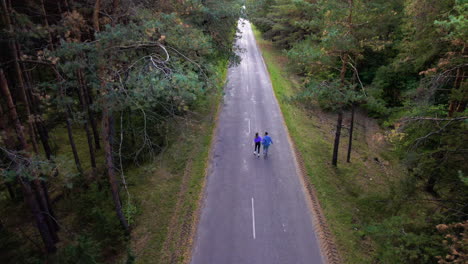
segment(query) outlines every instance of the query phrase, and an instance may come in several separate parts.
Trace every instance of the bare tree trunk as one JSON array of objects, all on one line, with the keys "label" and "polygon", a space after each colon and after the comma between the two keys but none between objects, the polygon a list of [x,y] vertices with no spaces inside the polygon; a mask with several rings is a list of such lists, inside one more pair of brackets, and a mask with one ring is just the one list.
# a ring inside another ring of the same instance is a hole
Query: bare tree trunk
[{"label": "bare tree trunk", "polygon": [[44,193],[45,201],[45,202],[47,206],[50,217],[52,217],[54,229],[55,231],[59,231],[60,229],[60,227],[57,222],[57,219],[54,212],[52,208],[52,204],[50,200],[50,198],[48,194],[48,189],[46,183],[43,181],[41,181],[41,185],[43,193]]},{"label": "bare tree trunk", "polygon": [[15,200],[16,196],[16,194],[11,183],[7,182],[5,182],[5,186],[6,186],[11,200]]},{"label": "bare tree trunk", "polygon": [[354,123],[355,109],[355,105],[353,102],[351,110],[351,121],[349,135],[348,153],[347,154],[347,162],[350,163],[351,153],[352,147],[353,133]]},{"label": "bare tree trunk", "polygon": [[83,171],[81,165],[77,150],[73,135],[71,121],[71,113],[70,106],[66,106],[66,123],[68,136],[71,148],[72,148],[72,150],[75,162],[78,172],[82,175],[83,175]]},{"label": "bare tree trunk", "polygon": [[[90,124],[93,132],[95,147],[97,149],[101,149],[100,142],[100,138],[99,131],[98,131],[96,119],[94,111],[91,108],[92,103],[93,105],[92,92],[87,85],[84,85],[84,89],[85,99],[87,99],[88,113]],[[84,82],[84,78],[82,78],[83,80]]]},{"label": "bare tree trunk", "polygon": [[[55,235],[53,230],[50,229],[48,225],[43,212],[42,213],[38,204],[38,200],[31,189],[31,185],[28,179],[23,179],[22,177],[18,177],[22,187],[24,194],[25,201],[29,206],[32,213],[36,221],[37,228],[38,228],[45,246],[48,253],[52,253],[56,251],[55,242],[53,236]],[[30,148],[28,145],[24,135],[24,131],[16,111],[16,107],[12,99],[8,84],[4,74],[3,69],[0,69],[0,88],[7,102],[9,110],[10,120],[14,123],[16,132],[21,145],[21,149],[26,151],[27,156]],[[33,171],[33,176],[37,181],[37,172]],[[38,193],[39,197],[42,193]]]},{"label": "bare tree trunk", "polygon": [[438,198],[440,197],[436,190],[435,191],[435,186],[437,182],[436,175],[435,177],[433,173],[431,176],[430,174],[428,181],[426,183],[425,187],[426,191],[435,197]]},{"label": "bare tree trunk", "polygon": [[[28,128],[28,132],[30,136],[32,145],[35,153],[39,150],[37,148],[37,144],[36,139],[34,133],[34,126],[29,107],[28,101],[26,96],[25,87],[22,71],[19,64],[18,53],[18,49],[17,45],[15,41],[9,41],[9,44],[14,61],[14,66],[18,81],[18,85],[20,89],[20,91],[25,107],[27,118]],[[12,33],[14,32],[13,27],[9,14],[13,13],[7,5],[5,0],[2,0],[2,5],[5,13],[4,17],[9,31]]]},{"label": "bare tree trunk", "polygon": [[58,243],[59,239],[56,233],[57,229],[57,226],[54,218],[55,218],[51,213],[47,200],[45,197],[45,191],[43,187],[38,179],[36,179],[32,181],[32,185],[41,214],[43,214],[45,220],[50,231],[51,237],[53,239],[54,243]]},{"label": "bare tree trunk", "polygon": [[118,0],[113,0],[113,10],[114,16],[117,12],[120,4],[120,1]]},{"label": "bare tree trunk", "polygon": [[61,14],[63,13],[60,1],[57,1],[57,7],[60,15]]},{"label": "bare tree trunk", "polygon": [[[82,168],[75,143],[74,140],[71,121],[72,115],[72,111],[70,105],[66,102],[65,109],[66,124],[69,141],[72,151],[77,169],[80,174],[83,175],[83,171]],[[66,94],[62,85],[59,89],[60,97],[64,98]],[[57,82],[61,82],[61,78],[59,72],[54,67],[55,75],[56,73]]]},{"label": "bare tree trunk", "polygon": [[[15,144],[14,133],[11,128],[9,124],[8,116],[9,112],[8,106],[3,104],[2,100],[0,100],[0,137],[3,141],[4,145],[7,149],[15,149]],[[2,83],[2,85],[8,85],[5,78],[5,83]],[[7,108],[4,111],[3,107]],[[7,98],[7,96],[4,97]]]},{"label": "bare tree trunk", "polygon": [[[13,149],[13,147],[11,147],[14,143],[13,133],[12,132],[9,126],[7,112],[4,111],[2,107],[4,105],[0,104],[0,130],[1,138],[3,139],[3,143],[7,149]],[[15,200],[16,196],[16,193],[11,183],[7,181],[4,181],[5,185],[10,196],[11,200]],[[4,92],[0,92],[1,95]],[[8,85],[6,84],[0,84],[3,85]],[[3,70],[2,73],[3,75]]]},{"label": "bare tree trunk", "polygon": [[[32,78],[26,72],[25,77],[27,90],[28,101],[30,105],[30,108],[35,119],[36,128],[42,143],[47,159],[51,161],[52,151],[49,144],[48,139],[48,134],[47,129],[42,121],[39,103],[34,96],[32,90]],[[33,186],[42,211],[43,212],[49,212],[45,217],[47,221],[49,228],[54,231],[51,234],[55,242],[58,242],[58,237],[56,233],[59,229],[59,227],[55,219],[55,216],[51,205],[47,186],[44,181],[40,181],[36,179]]]},{"label": "bare tree trunk", "polygon": [[128,126],[130,130],[130,137],[132,145],[132,146],[136,146],[135,131],[135,130],[132,120],[131,116],[131,112],[129,109],[128,114]]},{"label": "bare tree trunk", "polygon": [[99,18],[100,6],[101,2],[100,0],[96,0],[93,12],[93,27],[96,33],[100,31],[99,22]]},{"label": "bare tree trunk", "polygon": [[344,53],[342,57],[342,65],[340,73],[340,78],[341,82],[340,87],[343,88],[344,88],[345,84],[345,80],[347,69],[348,56],[347,53]]},{"label": "bare tree trunk", "polygon": [[332,161],[332,165],[337,166],[338,154],[339,146],[341,131],[342,123],[343,113],[341,110],[338,112],[338,116],[336,130],[334,145]]},{"label": "bare tree trunk", "polygon": [[[462,112],[465,110],[466,106],[466,102],[462,101],[455,100],[451,100],[449,103],[448,114],[449,117],[453,117],[453,113],[456,112]],[[456,90],[461,89],[459,88],[464,89],[462,85],[465,79],[465,68],[466,67],[462,66],[457,69],[453,89]],[[460,55],[463,56],[465,55],[466,45],[467,44],[464,44]],[[466,90],[465,93],[463,94],[466,94]]]},{"label": "bare tree trunk", "polygon": [[[123,214],[121,202],[119,194],[119,188],[116,175],[115,174],[115,167],[113,159],[112,146],[112,140],[113,120],[112,113],[109,113],[108,105],[105,99],[102,105],[102,139],[105,157],[106,168],[116,212],[118,218],[125,231],[129,233],[129,226]],[[95,32],[99,32],[99,22],[100,0],[96,0],[93,15],[93,25]],[[104,67],[100,66],[98,72],[101,77],[105,74]],[[106,89],[106,82],[103,80],[106,78],[101,78],[101,87]]]},{"label": "bare tree trunk", "polygon": [[26,150],[27,146],[28,145],[25,137],[24,136],[24,132],[23,127],[21,124],[16,111],[16,107],[14,104],[8,85],[7,81],[4,74],[3,69],[0,69],[0,84],[5,100],[6,98],[8,109],[9,107],[9,113],[11,121],[14,123],[15,128],[18,139],[21,145],[21,148]]},{"label": "bare tree trunk", "polygon": [[66,10],[68,11],[66,12],[70,12],[71,10],[70,6],[68,2],[68,0],[64,0]]},{"label": "bare tree trunk", "polygon": [[113,0],[113,11],[112,26],[114,27],[117,23],[119,21],[117,21],[119,10],[120,1],[118,0]]},{"label": "bare tree trunk", "polygon": [[82,108],[83,113],[86,112],[88,113],[88,120],[85,120],[84,127],[87,137],[88,146],[90,155],[91,166],[93,169],[93,175],[96,168],[95,154],[93,145],[93,141],[91,133],[89,129],[88,123],[90,110],[87,103],[87,99],[85,98],[84,91],[84,87],[82,75],[81,70],[77,70],[78,81],[79,81],[78,89],[80,101]]},{"label": "bare tree trunk", "polygon": [[[338,110],[338,114],[337,123],[335,137],[334,144],[332,160],[332,165],[337,166],[339,147],[341,131],[342,125],[343,111],[341,108]],[[347,69],[347,63],[348,57],[346,53],[342,56],[342,66],[340,74],[341,84],[342,89],[345,85],[345,77]]]},{"label": "bare tree trunk", "polygon": [[40,103],[37,99],[33,94],[32,89],[32,82],[31,78],[29,74],[25,74],[27,96],[28,97],[29,107],[34,118],[34,122],[36,130],[43,147],[46,156],[49,161],[52,155],[52,150],[49,143],[49,138],[47,129],[43,122],[42,115],[40,108]]},{"label": "bare tree trunk", "polygon": [[56,250],[55,243],[54,239],[51,234],[52,234],[51,230],[50,230],[44,215],[41,211],[37,199],[35,199],[30,183],[24,179],[20,179],[22,185],[26,203],[28,204],[34,217],[36,221],[36,225],[40,233],[47,252],[50,253],[54,253]]},{"label": "bare tree trunk", "polygon": [[46,27],[48,35],[48,39],[49,45],[50,50],[54,50],[52,35],[50,29],[47,17],[47,15],[44,4],[44,0],[41,0],[41,9],[43,17],[45,27]]},{"label": "bare tree trunk", "polygon": [[115,173],[115,169],[112,152],[111,137],[111,128],[113,120],[106,107],[104,105],[103,109],[102,124],[102,136],[104,148],[106,168],[111,189],[112,195],[117,216],[123,227],[128,233],[129,227],[122,210],[121,200],[120,200],[118,183],[116,177]]},{"label": "bare tree trunk", "polygon": [[[14,66],[18,82],[19,89],[24,103],[27,117],[28,129],[28,133],[29,133],[34,152],[38,152],[36,139],[34,133],[34,126],[30,111],[28,102],[25,91],[25,86],[21,68],[19,64],[19,48],[15,40],[10,40],[9,43],[14,62]],[[13,26],[11,21],[10,14],[12,14],[11,6],[8,6],[5,0],[2,0],[2,5],[5,13],[4,16],[7,28],[12,34],[14,31]]]}]

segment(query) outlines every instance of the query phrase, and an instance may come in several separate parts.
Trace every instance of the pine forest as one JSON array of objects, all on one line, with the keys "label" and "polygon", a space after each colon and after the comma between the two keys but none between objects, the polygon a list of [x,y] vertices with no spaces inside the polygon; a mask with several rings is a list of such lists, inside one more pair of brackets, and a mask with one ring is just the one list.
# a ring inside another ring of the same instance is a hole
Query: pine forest
[{"label": "pine forest", "polygon": [[[251,159],[255,126],[248,118],[259,118],[266,122],[276,116],[233,108],[228,98],[257,87],[233,87],[240,92],[232,93],[229,83],[248,75],[254,78],[263,65],[268,72],[290,139],[284,140],[274,133],[269,165],[266,156],[235,165],[240,173],[245,168],[259,179],[255,165],[264,162],[274,170],[281,164],[280,155],[288,155],[278,142],[290,142],[313,202],[317,201],[336,254],[335,263],[468,263],[468,0],[52,0],[0,0],[0,263],[197,263],[195,256],[204,233],[203,224],[213,178],[222,176],[214,170],[224,155],[242,155],[245,144]],[[244,212],[252,212],[245,225],[253,225],[253,238],[260,244],[268,226],[262,219],[274,219],[275,213],[263,217],[261,209],[254,217],[254,197],[253,193]],[[250,51],[240,46],[251,24],[264,64],[245,64]],[[244,115],[248,121],[248,136],[242,122],[223,126],[224,118]],[[219,225],[238,220],[236,207]],[[226,258],[223,263],[265,263],[243,261],[246,257]],[[219,192],[229,196],[236,188],[227,183]],[[259,180],[244,187],[269,188]],[[264,243],[290,243],[279,236]],[[226,168],[226,178],[242,177]],[[237,76],[231,70],[253,67]],[[253,104],[263,104],[264,99],[251,96]],[[230,132],[240,134],[230,146]],[[322,255],[331,249],[320,242]],[[233,238],[225,240],[226,245],[237,245]],[[269,200],[274,208],[287,207]],[[265,189],[273,196],[278,189]]]}]

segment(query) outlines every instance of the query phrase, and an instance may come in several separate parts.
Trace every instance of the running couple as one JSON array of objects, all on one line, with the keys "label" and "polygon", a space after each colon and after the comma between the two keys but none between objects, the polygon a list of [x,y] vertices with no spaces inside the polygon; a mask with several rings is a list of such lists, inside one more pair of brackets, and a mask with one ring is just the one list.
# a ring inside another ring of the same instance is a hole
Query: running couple
[{"label": "running couple", "polygon": [[268,154],[268,149],[271,144],[273,144],[273,142],[271,138],[268,134],[268,132],[265,132],[265,134],[263,138],[259,136],[258,131],[255,135],[254,142],[255,144],[254,155],[260,156],[260,144],[264,145],[263,146],[264,155],[267,156]]}]

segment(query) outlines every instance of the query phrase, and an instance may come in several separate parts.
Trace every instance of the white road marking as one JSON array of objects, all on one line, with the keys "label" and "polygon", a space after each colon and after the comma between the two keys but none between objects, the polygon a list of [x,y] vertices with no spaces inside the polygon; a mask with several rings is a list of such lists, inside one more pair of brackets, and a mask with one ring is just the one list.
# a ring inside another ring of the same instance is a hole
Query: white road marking
[{"label": "white road marking", "polygon": [[254,199],[252,196],[251,200],[252,210],[252,219],[253,235],[253,239],[257,238],[256,237],[255,226],[255,216],[254,203]]},{"label": "white road marking", "polygon": [[242,168],[244,171],[248,171],[248,169],[247,160],[245,159],[243,159],[243,163]]},{"label": "white road marking", "polygon": [[248,118],[248,134],[252,133],[251,132],[250,118],[249,120]]}]

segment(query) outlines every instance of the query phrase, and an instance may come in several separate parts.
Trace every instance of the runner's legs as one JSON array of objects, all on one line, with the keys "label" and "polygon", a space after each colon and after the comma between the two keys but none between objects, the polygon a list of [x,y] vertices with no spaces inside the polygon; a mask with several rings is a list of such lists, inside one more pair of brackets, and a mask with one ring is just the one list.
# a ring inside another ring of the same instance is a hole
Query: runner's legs
[{"label": "runner's legs", "polygon": [[[260,142],[256,142],[258,143],[255,143],[255,148],[254,152],[257,152],[259,155],[260,153]],[[257,151],[258,148],[258,152]]]},{"label": "runner's legs", "polygon": [[267,156],[268,154],[268,150],[269,146],[264,145],[263,147],[264,151],[264,155]]}]

